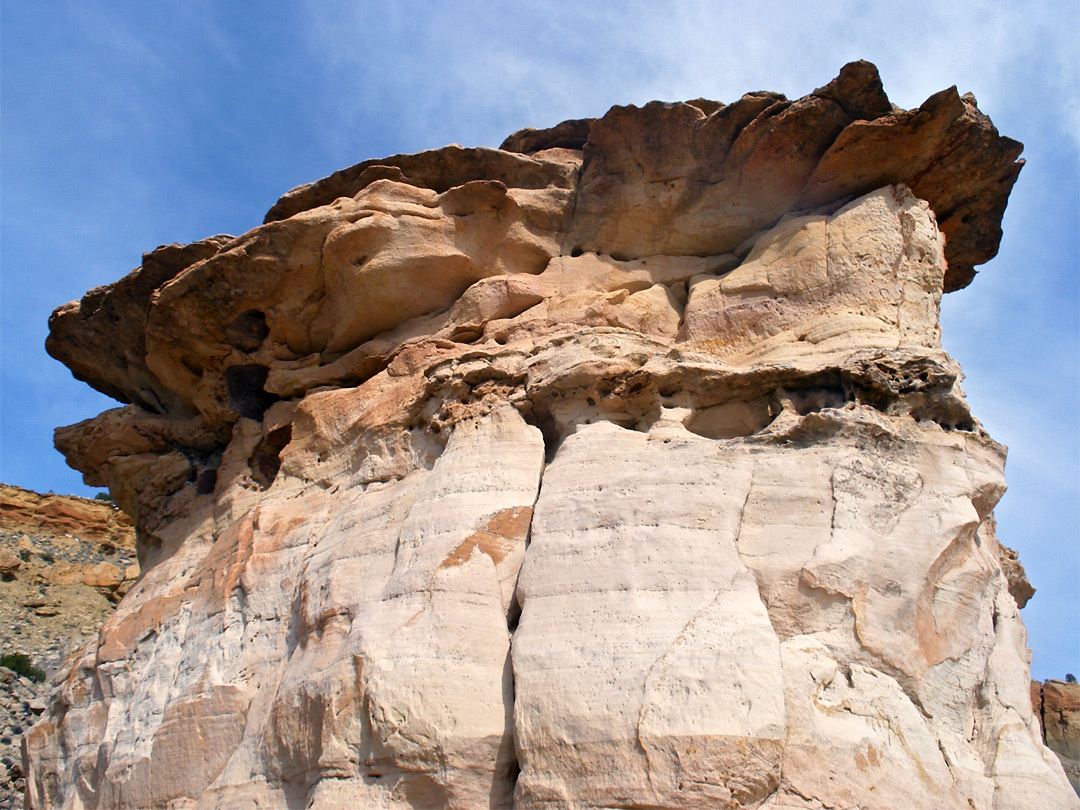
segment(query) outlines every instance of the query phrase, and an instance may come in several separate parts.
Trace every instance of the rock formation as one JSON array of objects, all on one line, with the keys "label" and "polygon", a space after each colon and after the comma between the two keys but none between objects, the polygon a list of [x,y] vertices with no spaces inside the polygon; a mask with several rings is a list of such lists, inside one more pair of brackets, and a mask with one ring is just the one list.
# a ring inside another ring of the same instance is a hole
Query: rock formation
[{"label": "rock formation", "polygon": [[1037,681],[1032,682],[1032,700],[1035,713],[1040,722],[1045,743],[1058,756],[1075,791],[1080,795],[1080,685],[1074,679],[1070,681],[1051,680],[1041,683]]},{"label": "rock formation", "polygon": [[718,808],[1080,808],[1032,713],[1025,634],[1015,599],[1031,595],[995,537],[992,510],[1004,491],[1004,452],[971,415],[959,385],[960,367],[939,348],[939,296],[961,288],[995,252],[1020,149],[952,87],[910,112],[892,107],[871,64],[852,63],[830,84],[797,101],[755,92],[735,102],[652,103],[510,136],[500,149],[447,148],[363,163],[287,193],[252,232],[155,250],[127,277],[56,310],[47,347],[79,377],[128,405],[57,432],[57,445],[91,485],[106,486],[137,524],[142,577],[58,686],[24,745],[33,808]]}]

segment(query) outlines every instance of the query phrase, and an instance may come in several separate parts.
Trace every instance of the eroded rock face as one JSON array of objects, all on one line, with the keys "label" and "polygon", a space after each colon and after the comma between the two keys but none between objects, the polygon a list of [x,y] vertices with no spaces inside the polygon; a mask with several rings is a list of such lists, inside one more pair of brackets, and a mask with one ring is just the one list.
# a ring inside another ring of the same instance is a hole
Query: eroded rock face
[{"label": "eroded rock face", "polygon": [[[143,346],[127,380],[70,360],[77,373],[133,404],[57,432],[57,444],[92,483],[108,486],[138,525],[141,578],[58,688],[25,744],[32,807],[556,808],[560,807],[1003,808],[1078,807],[1058,760],[1043,746],[1028,690],[1028,653],[1016,601],[1023,576],[995,536],[992,510],[1004,491],[1004,453],[971,415],[958,384],[960,367],[939,348],[938,301],[994,252],[1020,145],[999,136],[971,99],[946,90],[912,113],[892,108],[871,65],[859,62],[804,100],[754,93],[735,103],[652,104],[511,136],[502,150],[447,149],[365,163],[285,195],[260,226],[157,285],[135,335],[116,337],[72,303],[54,315],[54,354],[76,333],[83,347]],[[99,312],[123,285],[93,293]]]},{"label": "eroded rock face", "polygon": [[1042,728],[1044,739],[1048,747],[1058,756],[1075,791],[1080,795],[1080,685],[1073,679],[1069,681],[1051,680],[1042,683],[1034,680],[1031,685],[1033,706]]}]

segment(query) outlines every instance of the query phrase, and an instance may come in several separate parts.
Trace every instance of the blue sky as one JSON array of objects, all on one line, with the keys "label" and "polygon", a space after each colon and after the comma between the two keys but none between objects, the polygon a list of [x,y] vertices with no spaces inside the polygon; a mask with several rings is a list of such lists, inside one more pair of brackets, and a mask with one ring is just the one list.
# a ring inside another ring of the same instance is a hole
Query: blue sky
[{"label": "blue sky", "polygon": [[971,407],[996,439],[1010,446],[1007,494],[997,510],[1001,540],[1017,548],[1039,592],[1025,610],[1036,678],[1080,674],[1080,30],[1074,3],[826,3],[632,2],[451,2],[436,4],[314,2],[7,2],[0,7],[0,480],[45,491],[90,493],[51,447],[52,427],[84,419],[116,404],[77,382],[42,350],[51,309],[137,267],[142,252],[162,244],[249,230],[283,191],[364,159],[455,143],[496,146],[512,130],[601,114],[613,104],[706,97],[730,102],[749,90],[768,89],[798,97],[829,81],[845,62],[862,57],[876,63],[893,103],[910,108],[949,84],[973,93],[1003,133],[1024,142],[1027,164],[1009,202],[1001,251],[968,289],[946,297],[942,314],[944,346],[963,364]]}]

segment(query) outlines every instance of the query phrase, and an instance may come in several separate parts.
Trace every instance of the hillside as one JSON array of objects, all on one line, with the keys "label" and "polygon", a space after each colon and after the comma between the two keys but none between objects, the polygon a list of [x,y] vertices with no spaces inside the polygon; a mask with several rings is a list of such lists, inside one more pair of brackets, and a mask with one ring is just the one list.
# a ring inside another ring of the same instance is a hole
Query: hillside
[{"label": "hillside", "polygon": [[0,637],[0,659],[17,671],[0,665],[0,808],[22,808],[21,736],[46,708],[50,686],[47,679],[58,672],[65,658],[96,636],[104,621],[139,573],[135,557],[135,533],[131,521],[110,503],[65,495],[43,494],[0,483]]}]

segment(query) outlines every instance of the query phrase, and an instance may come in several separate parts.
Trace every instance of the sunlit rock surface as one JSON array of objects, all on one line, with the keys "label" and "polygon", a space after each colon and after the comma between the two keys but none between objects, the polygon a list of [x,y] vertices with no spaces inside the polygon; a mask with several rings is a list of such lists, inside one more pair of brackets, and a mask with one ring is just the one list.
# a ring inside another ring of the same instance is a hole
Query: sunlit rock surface
[{"label": "sunlit rock surface", "polygon": [[93,485],[106,486],[137,523],[142,576],[80,660],[59,681],[48,710],[25,738],[31,807],[81,808],[921,808],[969,810],[1080,807],[1031,710],[1026,640],[1016,601],[1031,596],[1015,557],[996,540],[992,510],[1004,492],[1004,451],[972,417],[938,333],[940,294],[963,287],[995,252],[1021,145],[999,135],[971,98],[946,89],[912,112],[892,107],[871,64],[852,63],[830,84],[797,101],[755,92],[730,105],[706,101],[613,108],[605,117],[515,133],[500,150],[456,147],[366,162],[286,194],[251,233],[152,251],[129,277],[56,310],[48,347],[82,379],[129,404],[57,432],[57,445]]}]

